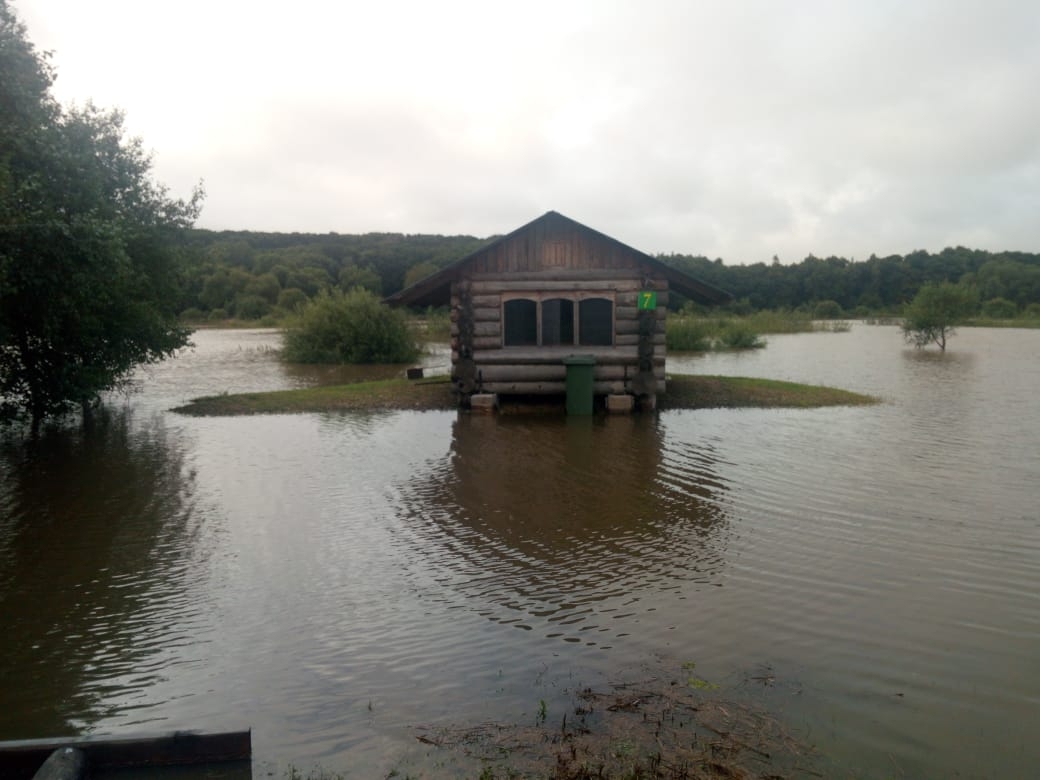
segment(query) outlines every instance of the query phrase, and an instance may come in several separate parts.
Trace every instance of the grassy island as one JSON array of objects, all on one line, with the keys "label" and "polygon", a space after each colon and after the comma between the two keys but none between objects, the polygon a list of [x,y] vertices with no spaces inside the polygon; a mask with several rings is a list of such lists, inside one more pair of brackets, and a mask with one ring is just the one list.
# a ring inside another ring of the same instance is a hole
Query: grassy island
[{"label": "grassy island", "polygon": [[[342,411],[421,410],[451,410],[457,407],[450,381],[443,376],[416,381],[397,379],[259,393],[226,394],[195,399],[172,411],[197,416],[209,416]],[[873,397],[834,388],[764,379],[697,375],[669,375],[668,392],[658,397],[661,410],[717,408],[805,408],[872,404],[879,400]]]}]

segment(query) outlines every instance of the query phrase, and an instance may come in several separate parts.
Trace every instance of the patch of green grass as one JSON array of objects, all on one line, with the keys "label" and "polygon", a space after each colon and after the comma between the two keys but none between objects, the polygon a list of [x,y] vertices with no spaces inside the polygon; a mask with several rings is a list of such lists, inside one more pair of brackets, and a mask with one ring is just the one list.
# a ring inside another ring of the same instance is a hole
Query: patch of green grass
[{"label": "patch of green grass", "polygon": [[877,398],[841,389],[767,379],[700,375],[668,375],[667,380],[667,392],[659,398],[659,408],[664,409],[730,408],[810,408],[830,406],[868,405],[879,402]]},{"label": "patch of green grass", "polygon": [[[280,413],[305,413],[341,411],[428,410],[452,410],[458,407],[453,387],[447,378],[436,377],[421,381],[397,379],[261,393],[226,394],[195,399],[172,411],[195,416],[221,416]],[[667,392],[658,398],[660,409],[739,408],[808,408],[841,405],[864,405],[878,402],[877,398],[839,389],[766,379],[692,375],[668,375]]]},{"label": "patch of green grass", "polygon": [[223,416],[261,414],[328,412],[341,410],[372,411],[399,409],[454,409],[457,405],[451,383],[447,378],[432,378],[421,382],[397,379],[279,391],[221,395],[198,398],[172,411],[195,416]]}]

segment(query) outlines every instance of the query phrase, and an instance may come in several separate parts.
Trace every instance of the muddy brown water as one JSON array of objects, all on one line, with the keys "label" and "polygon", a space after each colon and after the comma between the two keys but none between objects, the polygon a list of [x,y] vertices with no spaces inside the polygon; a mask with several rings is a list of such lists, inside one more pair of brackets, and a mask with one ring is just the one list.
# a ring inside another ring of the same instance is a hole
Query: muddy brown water
[{"label": "muddy brown water", "polygon": [[[416,728],[519,721],[561,716],[578,688],[690,664],[724,696],[752,696],[817,751],[823,772],[855,777],[1025,777],[1040,763],[1040,459],[1040,331],[963,329],[944,355],[905,349],[895,328],[856,325],[850,333],[774,336],[756,353],[669,357],[669,370],[767,377],[833,385],[882,396],[880,406],[810,410],[698,410],[630,418],[471,417],[443,411],[189,419],[166,410],[194,396],[344,381],[345,372],[285,368],[276,361],[277,334],[267,331],[203,331],[194,350],[141,373],[134,395],[114,398],[92,428],[50,431],[33,441],[8,431],[0,446],[0,738],[253,727],[257,775],[317,765],[363,777],[401,772],[466,773],[415,739]],[[432,370],[446,367],[442,350],[426,360]]]}]

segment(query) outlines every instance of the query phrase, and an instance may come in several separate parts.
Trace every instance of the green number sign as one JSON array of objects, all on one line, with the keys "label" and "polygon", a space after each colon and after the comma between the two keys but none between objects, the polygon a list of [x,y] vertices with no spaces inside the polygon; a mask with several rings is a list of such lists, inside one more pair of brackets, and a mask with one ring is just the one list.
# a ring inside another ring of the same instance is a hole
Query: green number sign
[{"label": "green number sign", "polygon": [[657,306],[657,291],[640,291],[638,301],[638,310],[655,310]]}]

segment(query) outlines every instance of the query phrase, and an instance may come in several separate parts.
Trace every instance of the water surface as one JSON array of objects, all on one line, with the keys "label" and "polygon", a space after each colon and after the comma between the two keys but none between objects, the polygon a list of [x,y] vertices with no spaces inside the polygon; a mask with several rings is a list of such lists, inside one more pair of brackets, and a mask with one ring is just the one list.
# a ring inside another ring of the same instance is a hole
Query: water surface
[{"label": "water surface", "polygon": [[197,395],[290,387],[350,379],[339,372],[288,369],[276,361],[277,336],[269,332],[200,331],[195,349],[140,374],[138,394],[116,399],[92,428],[47,432],[35,441],[8,434],[0,452],[0,739],[58,734],[254,727],[254,748],[262,766],[313,765],[378,777],[397,767],[435,767],[413,739],[417,725],[530,720],[542,699],[560,715],[575,687],[690,662],[726,696],[746,694],[750,679],[771,681],[755,692],[793,732],[819,749],[823,770],[854,777],[1027,776],[1040,761],[1035,734],[1040,702],[1040,501],[1040,332],[964,329],[944,355],[905,349],[895,328],[858,326],[850,333],[770,337],[766,350],[729,355],[669,356],[669,371],[759,376],[838,386],[883,397],[880,406],[810,410],[697,410],[629,418],[476,417],[445,412],[188,418],[165,411]]}]

